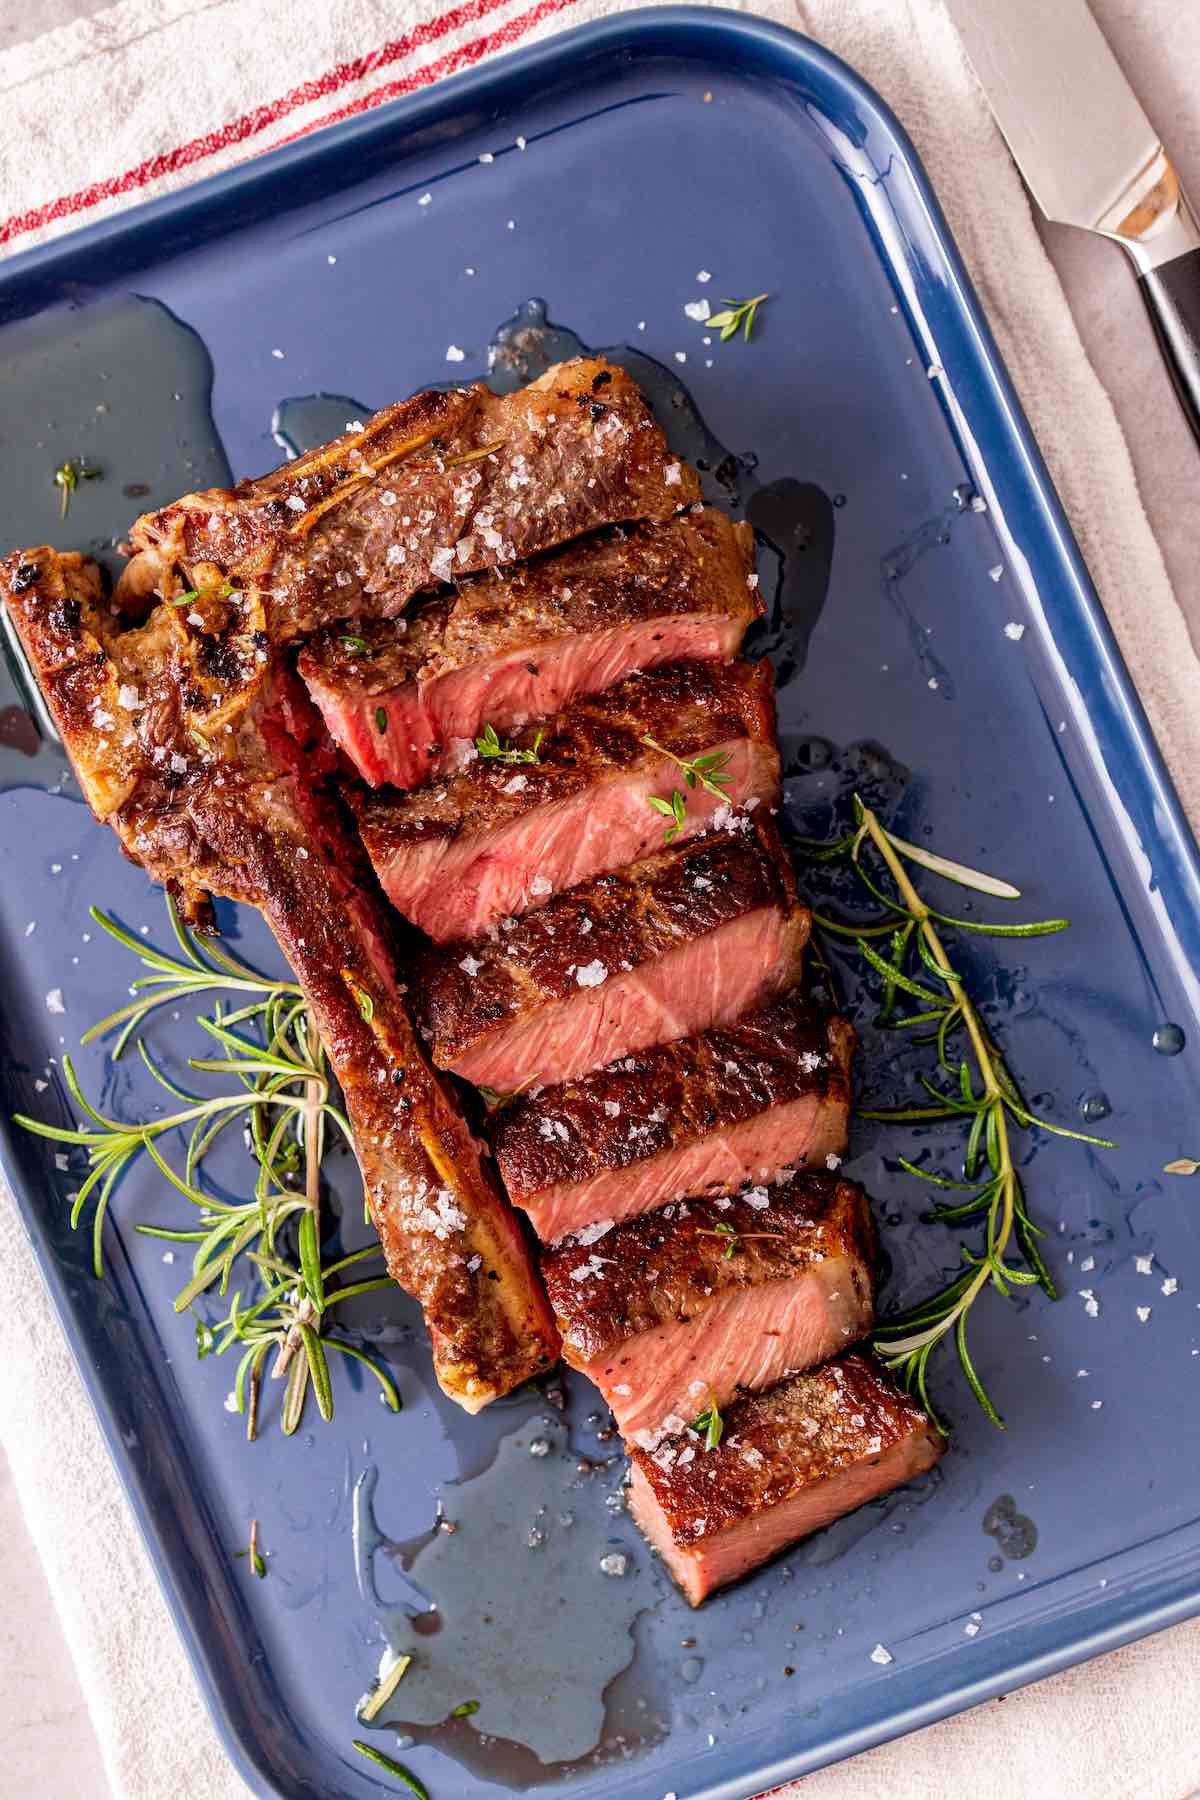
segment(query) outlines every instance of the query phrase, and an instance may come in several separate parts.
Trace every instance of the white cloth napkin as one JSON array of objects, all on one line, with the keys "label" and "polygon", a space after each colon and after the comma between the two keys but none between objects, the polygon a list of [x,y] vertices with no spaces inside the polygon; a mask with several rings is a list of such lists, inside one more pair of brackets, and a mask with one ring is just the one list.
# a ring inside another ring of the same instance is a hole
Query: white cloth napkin
[{"label": "white cloth napkin", "polygon": [[[509,46],[618,9],[602,0],[467,0],[447,14],[439,1],[337,0],[300,8],[291,0],[121,0],[120,4],[0,53],[0,249],[14,250],[226,166],[372,98],[407,91]],[[1087,358],[1015,173],[938,0],[767,0],[749,9],[806,31],[846,58],[887,98],[916,141],[976,283],[1192,820],[1200,826],[1200,667],[1139,498],[1122,430]],[[112,1789],[125,1800],[164,1800],[186,1792],[208,1800],[244,1795],[209,1723],[44,1291],[12,1198],[0,1191],[0,1230],[8,1247],[5,1306],[0,1310],[0,1433],[90,1706]],[[1179,1800],[1200,1782],[1194,1700],[1200,1668],[1200,1624],[1175,1630],[808,1779],[805,1800],[895,1800],[970,1791],[980,1800],[1087,1795],[1090,1800]],[[1173,35],[1178,67],[1200,67],[1200,11],[1168,0],[1108,0],[1127,14],[1135,4],[1147,31]]]}]

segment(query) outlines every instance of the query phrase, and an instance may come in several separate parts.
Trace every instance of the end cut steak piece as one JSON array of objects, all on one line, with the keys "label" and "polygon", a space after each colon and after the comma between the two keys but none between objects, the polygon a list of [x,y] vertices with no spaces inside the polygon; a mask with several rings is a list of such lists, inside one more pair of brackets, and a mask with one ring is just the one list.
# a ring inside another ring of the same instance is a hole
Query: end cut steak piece
[{"label": "end cut steak piece", "polygon": [[600,692],[636,670],[685,659],[727,658],[735,654],[747,627],[760,614],[752,530],[712,509],[693,509],[666,522],[618,527],[505,572],[464,581],[454,599],[432,601],[410,618],[328,629],[302,651],[298,667],[333,736],[369,784],[413,788],[448,772],[487,724],[498,733],[557,712],[577,695]]},{"label": "end cut steak piece", "polygon": [[875,1242],[868,1201],[860,1187],[825,1174],[800,1173],[752,1195],[668,1207],[600,1233],[595,1226],[568,1244],[542,1254],[542,1270],[562,1338],[564,1359],[592,1379],[612,1410],[624,1438],[652,1451],[664,1437],[677,1434],[714,1402],[723,1411],[740,1389],[757,1391],[844,1351],[872,1327]]},{"label": "end cut steak piece", "polygon": [[472,1413],[550,1363],[558,1352],[554,1324],[519,1225],[452,1094],[426,1061],[397,988],[388,942],[388,922],[369,889],[356,885],[359,860],[354,834],[308,778],[313,754],[295,740],[309,703],[262,649],[262,614],[251,615],[246,632],[213,642],[182,610],[160,605],[140,629],[117,631],[94,564],[41,547],[0,562],[0,588],[92,809],[115,830],[126,852],[179,897],[186,915],[201,916],[211,892],[261,907],[300,981],[344,1094],[367,1194],[390,1272],[423,1306],[439,1381],[447,1393]]},{"label": "end cut steak piece", "polygon": [[823,1163],[845,1151],[854,1032],[846,1021],[815,1010],[796,989],[732,1025],[663,1045],[572,1082],[520,1098],[494,1116],[489,1132],[510,1198],[528,1212],[542,1241],[552,1243],[599,1221],[620,1221],[681,1199],[727,1193],[747,1182],[771,1182],[789,1168]]},{"label": "end cut steak piece", "polygon": [[742,1400],[726,1417],[723,1441],[711,1452],[692,1436],[666,1443],[653,1453],[637,1450],[631,1453],[630,1511],[662,1558],[694,1607],[716,1589],[737,1580],[797,1540],[929,1469],[945,1451],[945,1440],[922,1411],[891,1382],[873,1359],[851,1355],[788,1379],[766,1393]]},{"label": "end cut steak piece", "polygon": [[[765,807],[754,810],[751,831],[715,831],[569,890],[501,927],[492,938],[432,949],[419,960],[412,983],[418,1023],[429,1039],[435,1064],[502,1093],[574,1079],[629,1053],[731,1022],[798,982],[811,916],[797,901],[792,868]],[[591,985],[598,966],[608,973]]]},{"label": "end cut steak piece", "polygon": [[[360,830],[381,884],[397,908],[438,943],[476,937],[543,898],[644,856],[663,845],[664,817],[648,803],[678,790],[686,799],[682,838],[731,822],[733,809],[763,802],[773,807],[778,795],[778,756],[774,742],[774,703],[768,664],[683,662],[633,675],[598,697],[578,699],[544,728],[535,762],[519,766],[477,756],[455,775],[409,795],[381,792],[357,800]],[[723,755],[724,795],[689,788],[673,757],[693,758],[702,752]],[[515,741],[532,752],[537,734],[529,727]]]},{"label": "end cut steak piece", "polygon": [[696,475],[670,452],[636,385],[624,371],[597,358],[562,363],[518,393],[500,397],[481,384],[444,392],[425,392],[376,413],[366,425],[257,479],[189,495],[136,521],[129,537],[136,553],[122,578],[120,595],[131,603],[153,591],[167,601],[181,588],[221,597],[222,587],[257,591],[271,642],[286,642],[341,618],[394,617],[413,595],[463,575],[516,561],[601,526],[628,519],[665,518],[699,497]]}]

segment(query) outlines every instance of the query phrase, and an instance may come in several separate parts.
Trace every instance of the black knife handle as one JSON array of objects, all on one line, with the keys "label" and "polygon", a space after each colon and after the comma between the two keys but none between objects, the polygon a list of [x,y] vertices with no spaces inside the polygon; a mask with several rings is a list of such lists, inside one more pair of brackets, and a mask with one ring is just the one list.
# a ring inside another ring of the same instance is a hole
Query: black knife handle
[{"label": "black knife handle", "polygon": [[1193,248],[1140,276],[1139,281],[1159,343],[1181,403],[1196,437],[1200,441],[1200,248]]}]

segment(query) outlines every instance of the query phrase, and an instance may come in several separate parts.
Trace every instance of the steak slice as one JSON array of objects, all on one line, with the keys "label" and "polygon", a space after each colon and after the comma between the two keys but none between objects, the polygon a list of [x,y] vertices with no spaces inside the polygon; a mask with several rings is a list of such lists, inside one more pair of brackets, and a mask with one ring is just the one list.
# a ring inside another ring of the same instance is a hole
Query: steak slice
[{"label": "steak slice", "polygon": [[223,585],[258,592],[272,643],[289,641],[339,619],[395,616],[415,594],[465,574],[514,562],[601,526],[628,519],[665,518],[698,498],[698,479],[669,450],[636,385],[624,371],[599,359],[578,359],[555,366],[524,390],[500,397],[480,383],[446,392],[424,392],[379,412],[364,426],[257,479],[189,495],[136,521],[129,536],[136,553],[121,581],[120,596],[131,603],[151,592],[170,600],[179,588],[220,595]]},{"label": "steak slice", "polygon": [[774,1182],[785,1169],[823,1163],[845,1150],[854,1032],[846,1020],[819,1012],[795,989],[732,1025],[656,1047],[567,1084],[533,1092],[493,1115],[489,1133],[510,1197],[529,1214],[542,1241],[552,1243],[601,1221],[620,1221],[682,1199],[731,1192],[747,1182]]},{"label": "steak slice", "polygon": [[[299,669],[333,736],[369,784],[413,788],[448,771],[487,724],[498,733],[557,712],[577,695],[599,692],[637,670],[683,659],[728,658],[735,654],[747,627],[763,610],[756,589],[753,531],[713,509],[696,509],[666,522],[616,528],[505,572],[464,581],[454,599],[433,601],[414,618],[328,629],[300,652]],[[377,728],[381,709],[387,729]]]},{"label": "steak slice", "polygon": [[[412,983],[417,1020],[437,1065],[500,1092],[568,1081],[630,1053],[732,1021],[797,983],[811,916],[797,901],[791,864],[763,807],[752,813],[752,831],[719,831],[670,847],[628,868],[598,877],[511,921],[490,939],[432,949],[419,959]],[[576,976],[598,962],[610,972],[598,985],[581,986]]]},{"label": "steak slice", "polygon": [[370,1206],[392,1276],[421,1302],[430,1333],[436,1374],[445,1392],[472,1413],[550,1363],[557,1354],[557,1334],[521,1229],[451,1093],[424,1057],[396,985],[385,914],[369,888],[357,884],[362,852],[330,803],[298,770],[314,765],[311,749],[295,741],[308,701],[260,649],[255,619],[244,637],[215,640],[192,628],[182,610],[160,605],[144,627],[117,633],[94,565],[43,546],[0,563],[0,587],[93,812],[115,830],[128,854],[178,896],[186,916],[202,919],[210,892],[259,906],[296,971],[343,1092]]},{"label": "steak slice", "polygon": [[[528,727],[515,741],[539,760],[521,766],[477,756],[455,775],[408,795],[385,792],[355,799],[360,829],[381,885],[398,909],[440,943],[476,937],[548,896],[642,857],[663,845],[664,819],[648,802],[677,790],[687,798],[681,838],[731,823],[732,809],[778,799],[778,773],[772,683],[768,664],[684,662],[633,675],[598,697],[577,699],[540,733]],[[723,797],[688,787],[673,757],[692,758],[703,752],[725,756]]]},{"label": "steak slice", "polygon": [[630,1511],[694,1607],[716,1589],[741,1578],[789,1545],[929,1469],[944,1452],[945,1440],[922,1411],[888,1379],[875,1359],[853,1354],[790,1378],[765,1393],[741,1400],[725,1419],[722,1442],[709,1452],[693,1433],[650,1452],[631,1452]]},{"label": "steak slice", "polygon": [[875,1242],[869,1206],[861,1187],[825,1174],[799,1173],[753,1195],[668,1207],[598,1233],[594,1227],[567,1245],[542,1253],[541,1267],[563,1342],[563,1358],[593,1381],[612,1410],[624,1438],[653,1451],[664,1437],[676,1434],[713,1402],[723,1410],[741,1389],[758,1391],[843,1351],[873,1326]]}]

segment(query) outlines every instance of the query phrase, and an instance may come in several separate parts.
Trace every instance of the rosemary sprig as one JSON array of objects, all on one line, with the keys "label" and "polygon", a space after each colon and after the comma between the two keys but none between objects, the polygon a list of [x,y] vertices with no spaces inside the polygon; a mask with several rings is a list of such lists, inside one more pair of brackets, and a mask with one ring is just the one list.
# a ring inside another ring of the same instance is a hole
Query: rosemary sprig
[{"label": "rosemary sprig", "polygon": [[524,750],[505,743],[500,739],[491,723],[485,725],[482,735],[475,739],[475,747],[480,757],[508,764],[537,764],[540,760],[539,753],[545,734],[544,730],[539,728],[535,735],[532,747]]},{"label": "rosemary sprig", "polygon": [[52,481],[60,490],[61,506],[61,517],[65,519],[68,513],[71,498],[80,480],[92,480],[101,478],[103,473],[102,469],[84,464],[81,459],[68,459],[53,472]]},{"label": "rosemary sprig", "polygon": [[[102,1231],[109,1200],[123,1172],[145,1151],[164,1179],[196,1207],[195,1223],[184,1229],[138,1224],[138,1231],[170,1243],[194,1246],[191,1275],[176,1297],[175,1312],[184,1313],[207,1291],[227,1295],[235,1267],[248,1263],[259,1291],[246,1305],[235,1288],[225,1317],[214,1323],[195,1319],[195,1348],[199,1359],[241,1349],[234,1391],[237,1409],[247,1416],[247,1436],[256,1437],[261,1380],[272,1349],[271,1378],[286,1381],[280,1422],[286,1435],[296,1431],[310,1389],[324,1418],[333,1413],[329,1352],[358,1361],[372,1371],[392,1412],[401,1406],[395,1384],[371,1356],[330,1329],[335,1309],[348,1299],[392,1285],[385,1275],[345,1280],[344,1271],[382,1253],[376,1244],[325,1263],[320,1252],[320,1171],[329,1127],[351,1144],[350,1124],[332,1092],[332,1076],[306,1000],[296,983],[268,980],[211,945],[203,954],[169,901],[169,918],[182,957],[174,957],[139,940],[94,908],[93,920],[153,972],[133,985],[147,991],[87,1032],[85,1042],[118,1026],[112,1057],[122,1054],[131,1033],[156,1006],[219,989],[243,1002],[230,1012],[219,1001],[196,1021],[212,1042],[214,1054],[189,1059],[194,1071],[228,1077],[229,1091],[207,1096],[187,1092],[157,1067],[139,1036],[136,1047],[152,1077],[183,1105],[166,1115],[131,1124],[105,1117],[84,1096],[69,1056],[62,1065],[69,1092],[89,1124],[64,1129],[19,1114],[16,1121],[39,1136],[86,1150],[90,1169],[74,1198],[70,1222],[77,1227],[89,1197],[97,1197],[92,1223],[94,1272],[103,1274]],[[252,1196],[244,1201],[227,1201],[199,1185],[204,1160],[229,1127],[241,1123],[258,1168]],[[183,1169],[175,1169],[162,1154],[160,1140],[173,1131],[185,1134]],[[295,1260],[290,1260],[284,1241],[295,1243]]]},{"label": "rosemary sprig", "polygon": [[429,1800],[428,1791],[423,1784],[404,1767],[386,1754],[361,1740],[352,1740],[353,1746],[360,1754],[372,1761],[394,1776],[418,1796],[418,1800]]},{"label": "rosemary sprig", "polygon": [[722,1440],[724,1429],[724,1422],[716,1401],[715,1393],[710,1390],[710,1406],[693,1421],[691,1429],[704,1434],[706,1453],[716,1449]]},{"label": "rosemary sprig", "polygon": [[[953,967],[937,926],[1000,936],[1037,936],[1065,930],[1070,921],[1054,919],[1018,924],[988,924],[952,917],[930,907],[915,889],[903,862],[915,861],[965,885],[992,894],[1017,894],[1008,884],[924,852],[887,832],[875,814],[855,798],[856,829],[833,845],[816,847],[822,860],[845,855],[886,916],[868,927],[815,915],[825,929],[848,939],[883,983],[883,1003],[877,1024],[933,1044],[942,1081],[920,1076],[929,1104],[862,1111],[862,1117],[906,1123],[954,1121],[969,1125],[961,1182],[898,1159],[908,1173],[965,1197],[933,1208],[929,1218],[954,1225],[982,1218],[985,1239],[978,1254],[962,1248],[965,1267],[941,1291],[877,1326],[873,1341],[878,1354],[934,1418],[925,1376],[931,1352],[944,1340],[952,1340],[973,1395],[994,1425],[1004,1426],[972,1363],[966,1333],[969,1310],[989,1285],[1006,1297],[1013,1287],[1040,1285],[1052,1300],[1058,1293],[1037,1245],[1042,1232],[1032,1222],[1012,1155],[1010,1131],[1036,1128],[1098,1147],[1112,1148],[1111,1141],[1059,1126],[1033,1114]],[[867,845],[876,851],[894,885],[896,898],[884,891],[862,863]],[[966,1034],[970,1057],[951,1057],[950,1038],[959,1031]],[[1010,1246],[1024,1259],[1024,1268],[1009,1260]],[[886,940],[886,956],[872,943]],[[898,1013],[902,995],[911,1005]]]},{"label": "rosemary sprig", "polygon": [[720,333],[720,341],[726,342],[742,329],[745,341],[749,342],[759,306],[768,299],[769,294],[765,292],[744,301],[725,299],[722,303],[727,310],[712,314],[702,323],[708,328],[717,328]]}]

